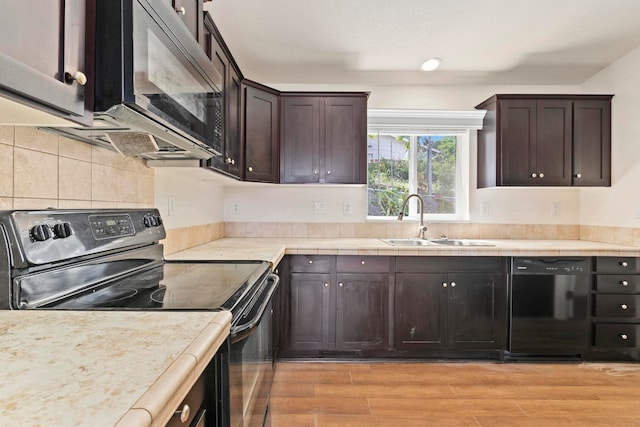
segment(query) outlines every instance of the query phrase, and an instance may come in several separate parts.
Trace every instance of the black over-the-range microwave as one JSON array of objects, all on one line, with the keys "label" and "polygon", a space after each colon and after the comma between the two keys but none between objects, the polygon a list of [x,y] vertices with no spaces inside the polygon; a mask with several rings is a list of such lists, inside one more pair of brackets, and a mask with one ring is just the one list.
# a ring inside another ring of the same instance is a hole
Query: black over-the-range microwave
[{"label": "black over-the-range microwave", "polygon": [[96,0],[95,83],[94,122],[92,127],[66,127],[52,129],[66,136],[88,142],[114,147],[124,155],[153,159],[208,159],[220,153],[223,142],[222,78],[198,43],[174,11],[169,1],[145,0]]}]

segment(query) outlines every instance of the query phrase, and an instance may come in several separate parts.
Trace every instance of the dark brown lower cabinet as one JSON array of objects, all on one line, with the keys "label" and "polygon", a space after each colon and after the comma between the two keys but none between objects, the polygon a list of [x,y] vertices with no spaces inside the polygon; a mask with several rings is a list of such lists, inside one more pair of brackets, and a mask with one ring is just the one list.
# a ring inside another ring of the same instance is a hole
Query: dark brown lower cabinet
[{"label": "dark brown lower cabinet", "polygon": [[[390,281],[389,266],[392,261],[387,257],[361,257],[307,256],[291,256],[289,280],[290,304],[289,346],[282,354],[295,356],[334,355],[360,355],[363,350],[387,350],[389,343],[389,295]],[[344,268],[349,272],[343,272],[337,268]]]},{"label": "dark brown lower cabinet", "polygon": [[322,350],[335,348],[335,332],[331,325],[335,323],[335,318],[332,314],[335,303],[332,304],[332,294],[330,286],[331,274],[297,273],[292,273],[290,277],[291,297],[291,348],[297,350]]},{"label": "dark brown lower cabinet", "polygon": [[[425,353],[432,351],[505,350],[507,331],[506,279],[504,261],[490,256],[483,265],[482,257],[476,257],[472,259],[440,257],[428,258],[399,257],[396,266],[395,321],[395,349]],[[438,269],[445,271],[470,269],[490,270],[488,271],[437,272]]]},{"label": "dark brown lower cabinet", "polygon": [[388,302],[389,280],[388,274],[347,274],[337,274],[336,315],[336,350],[384,349],[387,345],[388,339]]}]

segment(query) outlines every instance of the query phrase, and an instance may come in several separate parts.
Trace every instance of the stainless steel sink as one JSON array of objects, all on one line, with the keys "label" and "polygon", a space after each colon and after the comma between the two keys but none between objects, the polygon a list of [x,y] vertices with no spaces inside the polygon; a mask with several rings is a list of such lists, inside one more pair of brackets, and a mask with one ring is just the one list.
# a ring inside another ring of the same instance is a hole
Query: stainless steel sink
[{"label": "stainless steel sink", "polygon": [[433,239],[428,241],[433,244],[437,245],[450,246],[496,246],[489,242],[477,240],[457,239]]},{"label": "stainless steel sink", "polygon": [[400,238],[398,239],[381,239],[381,241],[394,246],[434,246],[438,245],[445,246],[496,246],[489,242],[477,240],[457,239],[428,239],[408,238]]},{"label": "stainless steel sink", "polygon": [[432,246],[434,245],[431,241],[423,239],[411,238],[401,238],[397,239],[379,239],[388,244],[395,246]]}]

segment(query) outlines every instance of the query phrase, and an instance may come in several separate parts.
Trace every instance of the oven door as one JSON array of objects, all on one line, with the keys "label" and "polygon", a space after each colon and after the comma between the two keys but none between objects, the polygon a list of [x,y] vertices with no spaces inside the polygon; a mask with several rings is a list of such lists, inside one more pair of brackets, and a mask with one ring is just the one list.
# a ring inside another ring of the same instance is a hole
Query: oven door
[{"label": "oven door", "polygon": [[232,427],[248,427],[268,425],[268,413],[269,395],[273,377],[272,328],[272,297],[279,283],[279,277],[271,273],[243,312],[233,319],[233,324],[231,330],[231,345],[229,378],[230,386],[230,414]]}]

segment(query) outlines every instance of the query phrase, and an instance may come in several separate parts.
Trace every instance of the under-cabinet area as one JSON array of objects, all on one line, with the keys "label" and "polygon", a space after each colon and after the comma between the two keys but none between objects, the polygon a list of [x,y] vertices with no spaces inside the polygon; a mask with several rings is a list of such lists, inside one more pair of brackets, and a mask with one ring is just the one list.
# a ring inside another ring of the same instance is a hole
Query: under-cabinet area
[{"label": "under-cabinet area", "polygon": [[281,289],[276,317],[278,326],[276,352],[279,359],[299,358],[350,359],[368,358],[417,359],[550,360],[638,360],[639,303],[640,261],[632,257],[574,257],[570,256],[525,258],[502,256],[413,256],[287,255],[280,265]]}]

